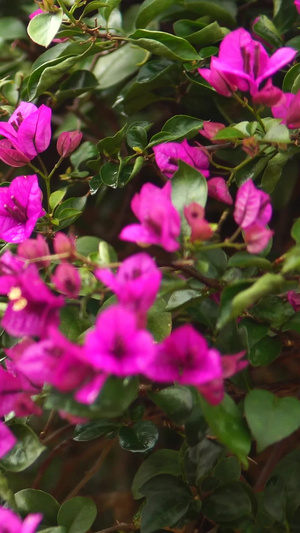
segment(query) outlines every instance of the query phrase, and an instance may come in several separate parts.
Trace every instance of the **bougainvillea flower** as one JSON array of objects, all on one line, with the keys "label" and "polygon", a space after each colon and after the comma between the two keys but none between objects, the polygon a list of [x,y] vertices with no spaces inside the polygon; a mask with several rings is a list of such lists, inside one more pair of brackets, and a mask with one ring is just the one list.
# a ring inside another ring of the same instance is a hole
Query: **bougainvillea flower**
[{"label": "bougainvillea flower", "polygon": [[126,308],[117,305],[110,307],[101,313],[96,322],[96,326],[95,330],[87,334],[84,347],[85,349],[85,360],[91,364],[96,370],[100,370],[107,374],[113,374],[117,376],[126,376],[140,373],[142,364],[147,367],[147,363],[153,359],[156,348],[149,332],[138,329],[135,315]]},{"label": "bougainvillea flower", "polygon": [[61,232],[58,232],[55,236],[53,241],[53,245],[55,253],[58,254],[66,254],[66,258],[61,258],[62,261],[74,258],[74,255],[76,251],[75,239],[73,236],[69,236]]},{"label": "bougainvillea flower", "polygon": [[29,163],[30,159],[22,152],[18,149],[14,147],[12,143],[7,139],[0,139],[0,159],[5,163],[13,167],[21,167]]},{"label": "bougainvillea flower", "polygon": [[[33,260],[37,259],[41,257],[45,257],[50,255],[50,251],[47,242],[44,237],[40,234],[38,234],[36,239],[27,239],[18,245],[17,252],[18,256],[25,259],[29,260]],[[38,267],[48,267],[51,263],[50,259],[45,259],[40,261],[35,261],[35,265]]]},{"label": "bougainvillea flower", "polygon": [[[269,78],[280,69],[293,60],[297,52],[293,49],[288,47],[279,48],[270,58],[260,42],[253,40],[249,32],[248,32],[241,27],[225,36],[220,46],[218,57],[212,57],[211,62],[210,69],[199,69],[200,74],[221,94],[225,96],[230,96],[235,87],[242,91],[250,92],[251,95],[256,95],[260,90],[260,84]],[[218,76],[223,83],[224,87],[216,83]]]},{"label": "bougainvillea flower", "polygon": [[77,298],[79,294],[81,286],[81,279],[77,269],[71,264],[67,263],[62,263],[57,266],[54,274],[51,278],[51,280],[54,284],[57,290],[70,298]]},{"label": "bougainvillea flower", "polygon": [[[21,102],[8,121],[9,122],[0,122],[0,134],[10,141],[13,147],[31,161],[37,154],[42,152],[48,148],[51,138],[51,118],[52,112],[50,108],[44,104],[37,108],[34,104]],[[1,158],[1,149],[0,156]]]},{"label": "bougainvillea flower", "polygon": [[282,99],[276,105],[271,108],[273,116],[276,118],[280,118],[282,123],[287,125],[287,127],[292,129],[300,127],[300,90],[296,95],[291,93],[283,93]]},{"label": "bougainvillea flower", "polygon": [[272,209],[270,197],[268,194],[261,190],[257,189],[251,179],[242,184],[237,193],[234,212],[234,221],[243,229],[248,228],[251,224],[255,223],[263,225],[267,224],[270,220],[272,215]]},{"label": "bougainvillea flower", "polygon": [[7,371],[0,367],[0,416],[4,416],[13,411],[15,412],[16,416],[23,417],[33,413],[40,414],[40,410],[31,399],[31,395],[39,393],[39,389],[34,388],[32,384],[27,380],[25,380],[17,374],[15,375]]},{"label": "bougainvillea flower", "polygon": [[11,510],[0,506],[0,533],[35,533],[42,519],[42,514],[38,513],[29,514],[23,521]]},{"label": "bougainvillea flower", "polygon": [[[6,423],[0,422],[0,458],[1,458],[5,455],[13,448],[17,441],[16,437],[14,435],[5,424]],[[0,528],[1,528],[1,524],[0,523]],[[0,518],[1,520],[1,515]],[[1,533],[1,529],[0,530]]]},{"label": "bougainvillea flower", "polygon": [[205,212],[204,208],[195,202],[193,202],[184,208],[184,215],[191,229],[191,236],[190,238],[192,242],[197,240],[202,241],[208,240],[212,235],[213,231],[210,225],[204,218]]},{"label": "bougainvillea flower", "polygon": [[225,124],[209,121],[204,121],[203,123],[203,127],[199,132],[200,134],[211,141],[215,144],[221,143],[225,142],[222,140],[217,140],[219,141],[214,140],[215,135],[221,130],[225,128]]},{"label": "bougainvillea flower", "polygon": [[153,359],[149,362],[143,361],[143,368],[142,372],[149,378],[159,382],[169,382],[176,381],[182,384],[198,386],[222,377],[222,370],[221,357],[218,351],[214,349],[209,349],[205,338],[199,333],[189,324],[185,324],[172,332],[170,336],[163,341],[158,347]]},{"label": "bougainvillea flower", "polygon": [[288,291],[287,294],[287,299],[288,301],[292,306],[295,312],[299,311],[300,309],[300,293],[298,293],[294,291]]},{"label": "bougainvillea flower", "polygon": [[294,0],[294,4],[299,14],[300,14],[300,0]]},{"label": "bougainvillea flower", "polygon": [[34,230],[37,219],[45,214],[42,205],[42,193],[38,183],[37,175],[30,175],[28,176],[20,176],[15,178],[8,187],[0,187],[0,238],[8,242],[17,243],[21,242],[28,238]]},{"label": "bougainvillea flower", "polygon": [[57,150],[60,156],[65,158],[69,156],[72,152],[76,150],[80,143],[82,138],[82,133],[77,130],[74,131],[62,132],[59,136],[57,140]]},{"label": "bougainvillea flower", "polygon": [[181,143],[171,142],[167,143],[163,143],[153,147],[156,162],[162,173],[168,178],[172,178],[178,167],[178,161],[181,160],[200,171],[205,177],[209,176],[208,168],[209,166],[209,159],[202,149],[197,147],[191,147],[185,139]]},{"label": "bougainvillea flower", "polygon": [[111,289],[116,295],[119,302],[125,307],[135,312],[138,318],[139,325],[145,325],[146,313],[153,304],[156,298],[160,285],[162,274],[151,257],[145,253],[140,253],[131,256],[123,261],[115,276],[111,270],[98,268],[95,272],[96,277]]},{"label": "bougainvillea flower", "polygon": [[265,227],[263,224],[254,222],[250,226],[245,229],[243,234],[245,242],[247,246],[247,251],[250,253],[257,254],[264,250],[268,244],[274,232]]},{"label": "bougainvillea flower", "polygon": [[167,183],[162,189],[150,183],[146,183],[142,188],[140,193],[135,194],[132,200],[131,205],[132,210],[142,224],[133,224],[125,227],[121,232],[119,237],[123,240],[144,244],[156,244],[161,246],[166,250],[171,252],[176,250],[180,247],[177,239],[180,233],[181,226],[180,215],[172,204],[171,199],[171,184]]},{"label": "bougainvillea flower", "polygon": [[2,327],[11,335],[18,337],[25,336],[32,336],[45,337],[50,326],[58,326],[59,322],[59,310],[64,304],[64,298],[61,296],[54,296],[39,276],[38,270],[34,263],[30,265],[14,275],[0,276],[0,294],[7,294],[9,302],[3,318],[1,322]]},{"label": "bougainvillea flower", "polygon": [[252,93],[252,99],[254,103],[269,106],[269,107],[277,104],[281,99],[283,94],[281,90],[273,85],[272,80],[268,79],[263,88]]},{"label": "bougainvillea flower", "polygon": [[36,16],[40,14],[46,13],[45,12],[45,11],[41,9],[38,9],[36,10],[29,15],[29,18],[30,20]]},{"label": "bougainvillea flower", "polygon": [[229,205],[233,205],[233,200],[230,194],[224,178],[219,177],[216,177],[209,179],[207,183],[208,189],[208,196],[209,196],[217,200],[225,203]]}]

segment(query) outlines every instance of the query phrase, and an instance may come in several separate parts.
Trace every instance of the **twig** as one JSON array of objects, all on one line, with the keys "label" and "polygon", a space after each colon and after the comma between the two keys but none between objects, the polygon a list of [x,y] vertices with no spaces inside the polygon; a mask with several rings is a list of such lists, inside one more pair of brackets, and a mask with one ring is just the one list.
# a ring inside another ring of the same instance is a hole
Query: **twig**
[{"label": "twig", "polygon": [[67,496],[64,501],[65,501],[75,496],[88,482],[96,473],[101,467],[106,457],[110,451],[114,443],[115,439],[107,442],[102,450],[100,455],[90,470],[88,470],[84,476],[76,486],[72,490]]},{"label": "twig", "polygon": [[95,533],[113,533],[117,531],[135,530],[138,529],[133,524],[129,524],[123,523],[122,522],[118,524],[105,529],[101,530]]}]

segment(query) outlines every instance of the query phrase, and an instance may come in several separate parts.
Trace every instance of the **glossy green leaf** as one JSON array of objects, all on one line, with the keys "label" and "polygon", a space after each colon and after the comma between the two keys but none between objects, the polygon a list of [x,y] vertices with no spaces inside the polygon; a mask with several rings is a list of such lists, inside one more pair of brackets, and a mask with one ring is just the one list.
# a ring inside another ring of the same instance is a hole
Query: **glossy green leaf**
[{"label": "glossy green leaf", "polygon": [[136,24],[136,28],[143,28],[147,26],[151,21],[162,13],[175,3],[176,3],[176,0],[145,0],[140,6],[138,12],[135,24]]},{"label": "glossy green leaf", "polygon": [[213,475],[223,483],[227,483],[233,481],[239,481],[241,474],[241,468],[240,464],[238,460],[235,456],[226,457],[221,459],[216,466],[214,470]]},{"label": "glossy green leaf", "polygon": [[207,250],[203,247],[200,251],[196,253],[197,261],[196,267],[198,271],[199,271],[207,277],[209,278],[218,279],[223,275],[227,267],[227,256],[225,252],[221,249],[217,249]]},{"label": "glossy green leaf", "polygon": [[9,427],[17,439],[17,442],[10,452],[9,452],[1,459],[0,463],[2,467],[10,472],[21,472],[33,464],[46,448],[41,443],[35,433],[27,425],[20,423],[13,423]]},{"label": "glossy green leaf", "polygon": [[99,58],[93,70],[94,74],[98,80],[100,90],[104,90],[124,81],[138,70],[139,66],[146,59],[146,52],[141,48],[131,45],[133,44],[128,43],[111,53],[103,56]]},{"label": "glossy green leaf", "polygon": [[107,434],[115,432],[119,427],[119,425],[111,423],[106,420],[99,420],[91,422],[84,424],[80,424],[75,427],[73,439],[74,441],[83,442],[93,440]]},{"label": "glossy green leaf", "polygon": [[264,140],[278,144],[287,144],[291,142],[290,137],[289,130],[285,125],[281,124],[279,124],[268,130],[263,139]]},{"label": "glossy green leaf", "polygon": [[97,509],[93,500],[89,498],[75,497],[64,502],[60,508],[57,517],[58,525],[65,527],[68,533],[86,533],[92,525],[97,515]]},{"label": "glossy green leaf", "polygon": [[179,451],[162,449],[154,452],[142,463],[133,480],[132,487],[132,491],[134,499],[139,499],[143,497],[143,494],[138,491],[149,479],[161,474],[169,474],[176,477],[181,475],[181,472],[179,464]]},{"label": "glossy green leaf", "polygon": [[290,154],[286,153],[281,153],[279,152],[268,162],[263,174],[261,182],[261,186],[263,190],[269,194],[273,192],[281,176],[284,169],[286,163],[290,157]]},{"label": "glossy green leaf", "polygon": [[165,123],[161,131],[153,136],[150,140],[148,147],[151,147],[162,142],[178,141],[179,142],[184,139],[188,139],[195,136],[202,127],[203,125],[203,121],[199,119],[185,115],[175,115]]},{"label": "glossy green leaf", "polygon": [[300,87],[300,65],[298,62],[297,64],[292,66],[288,71],[285,76],[283,82],[282,90],[285,92],[290,92],[296,94],[298,91]]},{"label": "glossy green leaf", "polygon": [[170,420],[179,425],[182,425],[191,413],[193,406],[193,398],[191,392],[187,387],[177,386],[171,386],[173,387],[168,387],[158,392],[149,392],[148,395],[151,400],[167,415]]},{"label": "glossy green leaf", "polygon": [[166,308],[166,304],[163,299],[159,298],[150,309],[148,313],[147,320],[147,328],[153,336],[156,342],[161,342],[165,338],[171,333],[172,325],[172,317],[170,312]]},{"label": "glossy green leaf", "polygon": [[[217,22],[213,22],[203,27],[203,23],[201,23],[194,21],[184,20],[180,20],[174,23],[174,28],[175,34],[181,37],[184,37],[187,41],[196,46],[204,47],[210,44],[215,43],[219,41],[224,37],[224,33]],[[201,51],[201,55],[203,58],[202,49]]]},{"label": "glossy green leaf", "polygon": [[217,20],[218,22],[227,26],[230,28],[234,28],[236,26],[236,22],[230,11],[223,7],[224,3],[222,1],[214,0],[208,0],[204,1],[200,0],[184,0],[183,3],[186,9],[198,14],[199,16],[203,16],[207,15],[213,20]]},{"label": "glossy green leaf", "polygon": [[272,270],[272,263],[266,259],[249,253],[245,251],[241,252],[238,252],[231,256],[228,261],[228,266],[233,267],[246,268],[250,266],[256,266],[259,270],[263,270],[268,271]]},{"label": "glossy green leaf", "polygon": [[76,151],[71,154],[70,159],[73,166],[77,169],[87,161],[91,159],[95,159],[98,155],[98,152],[96,147],[93,143],[89,141],[86,141],[80,145]]},{"label": "glossy green leaf", "polygon": [[172,527],[185,515],[192,500],[192,496],[188,487],[185,483],[176,477],[166,474],[162,474],[150,479],[140,488],[140,492],[146,497],[146,504],[142,507],[141,522],[141,533],[152,533],[161,529],[167,526]]},{"label": "glossy green leaf", "polygon": [[88,256],[91,252],[97,252],[99,248],[99,245],[101,241],[102,240],[97,237],[91,236],[82,236],[84,237],[79,237],[76,241],[76,249],[80,254],[84,256]]},{"label": "glossy green leaf", "polygon": [[70,75],[68,79],[61,84],[59,90],[56,92],[55,97],[59,103],[65,100],[70,98],[74,98],[90,90],[97,88],[99,84],[97,79],[91,71],[85,70],[77,70]]},{"label": "glossy green leaf", "polygon": [[271,45],[278,49],[283,45],[281,35],[277,28],[273,23],[268,17],[264,15],[260,15],[257,20],[253,26],[254,32]]},{"label": "glossy green leaf", "polygon": [[245,290],[249,287],[249,282],[242,280],[226,287],[221,294],[220,306],[219,317],[217,325],[218,329],[224,328],[225,324],[232,319],[232,303],[235,296]]},{"label": "glossy green leaf", "polygon": [[224,453],[224,447],[217,442],[206,438],[204,438],[194,446],[188,448],[184,458],[184,466],[188,483],[191,485],[199,485],[204,477],[210,474],[218,461],[222,453]]},{"label": "glossy green leaf", "polygon": [[257,447],[258,453],[270,445],[283,439],[295,431],[300,427],[300,400],[290,397],[279,398],[267,391],[259,390],[253,390],[245,397],[245,415],[249,426],[253,435],[257,442]]},{"label": "glossy green leaf", "polygon": [[133,425],[132,427],[124,426],[119,430],[119,441],[121,448],[128,451],[135,452],[146,452],[152,449],[155,445],[159,437],[159,433],[157,428],[151,421],[147,420],[142,420]]},{"label": "glossy green leaf", "polygon": [[207,182],[203,175],[199,171],[182,161],[178,161],[178,169],[173,176],[171,184],[172,186],[172,203],[179,212],[181,216],[182,224],[182,231],[184,235],[190,235],[190,228],[183,214],[184,207],[187,206],[193,202],[196,202],[205,208],[207,197]]},{"label": "glossy green leaf", "polygon": [[244,465],[248,465],[247,457],[250,451],[251,443],[251,437],[240,410],[230,396],[226,395],[223,400],[218,406],[212,406],[202,398],[200,400],[201,408],[206,419],[213,432],[220,442],[226,445],[241,461]]},{"label": "glossy green leaf", "polygon": [[170,311],[171,311],[180,307],[194,300],[198,299],[202,297],[202,295],[198,290],[188,289],[181,289],[183,290],[174,291],[169,299],[167,303],[166,309]]},{"label": "glossy green leaf", "polygon": [[29,37],[36,43],[42,46],[48,47],[51,42],[56,35],[60,27],[62,21],[63,15],[62,9],[59,9],[54,12],[42,13],[37,15],[31,19],[28,25],[27,30]]},{"label": "glossy green leaf", "polygon": [[235,179],[236,183],[239,188],[242,184],[250,179],[255,180],[262,173],[269,161],[273,157],[273,153],[259,158],[254,158],[250,161],[245,166],[238,170],[235,174]]},{"label": "glossy green leaf", "polygon": [[234,297],[232,301],[231,312],[231,318],[239,316],[242,311],[257,302],[261,298],[266,295],[272,293],[278,293],[282,289],[283,277],[279,274],[266,273],[260,278],[252,285],[248,288],[239,293]]},{"label": "glossy green leaf", "polygon": [[300,244],[300,218],[297,218],[293,225],[291,230],[291,234],[292,238],[296,241],[297,244]]},{"label": "glossy green leaf", "polygon": [[43,491],[29,488],[21,490],[15,494],[15,499],[18,511],[22,517],[26,517],[29,513],[41,513],[43,517],[41,525],[45,526],[50,525],[57,525],[57,515],[59,508],[59,504],[55,498],[51,495]]},{"label": "glossy green leaf", "polygon": [[126,140],[128,145],[135,150],[137,149],[142,150],[146,147],[147,143],[147,133],[145,129],[139,126],[130,126],[128,129],[126,136]]},{"label": "glossy green leaf", "polygon": [[242,139],[246,137],[247,136],[238,129],[234,127],[227,127],[222,129],[214,136],[214,140],[229,140]]},{"label": "glossy green leaf", "polygon": [[97,145],[97,148],[101,155],[103,153],[107,156],[115,155],[119,152],[122,142],[125,137],[126,133],[127,125],[125,125],[122,129],[117,132],[114,136],[105,138],[100,140]]},{"label": "glossy green leaf", "polygon": [[156,55],[172,59],[184,61],[199,61],[199,56],[191,44],[184,39],[164,32],[159,31],[141,30],[139,29],[129,36],[131,42],[142,48],[143,48]]},{"label": "glossy green leaf", "polygon": [[272,337],[266,336],[256,343],[251,349],[248,356],[251,365],[256,366],[267,366],[281,354],[282,345],[278,337]]},{"label": "glossy green leaf", "polygon": [[0,470],[0,491],[1,505],[7,504],[11,509],[16,510],[16,504],[13,492],[9,486],[8,480],[6,478],[2,472]]},{"label": "glossy green leaf", "polygon": [[235,481],[220,487],[213,491],[208,497],[204,499],[202,509],[203,514],[209,519],[217,523],[224,523],[233,521],[238,519],[245,515],[250,515],[252,508],[251,501],[242,483]]},{"label": "glossy green leaf", "polygon": [[40,530],[38,531],[41,533],[67,533],[67,531],[65,527],[58,526],[56,527],[52,527]]},{"label": "glossy green leaf", "polygon": [[52,193],[51,194],[49,198],[49,204],[52,210],[53,211],[63,199],[66,194],[67,190],[66,188],[62,188],[64,189],[60,189]]}]

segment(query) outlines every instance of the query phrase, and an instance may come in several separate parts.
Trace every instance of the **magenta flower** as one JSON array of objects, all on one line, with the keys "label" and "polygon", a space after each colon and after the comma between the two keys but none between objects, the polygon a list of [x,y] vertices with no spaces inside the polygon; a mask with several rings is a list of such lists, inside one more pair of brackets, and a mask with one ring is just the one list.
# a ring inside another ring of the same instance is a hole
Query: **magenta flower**
[{"label": "magenta flower", "polygon": [[156,162],[162,173],[171,179],[178,168],[178,160],[181,160],[200,171],[205,177],[209,176],[208,168],[209,166],[209,159],[202,149],[197,147],[191,147],[185,138],[180,144],[175,142],[163,143],[153,147]]},{"label": "magenta flower", "polygon": [[282,123],[287,125],[288,128],[292,129],[300,127],[300,90],[296,95],[291,93],[283,93],[282,99],[276,105],[271,108],[273,116],[276,118],[280,118]]},{"label": "magenta flower", "polygon": [[[76,249],[75,240],[73,236],[68,236],[61,232],[59,232],[55,235],[53,243],[54,250],[56,254],[66,254],[66,256],[65,260],[72,259],[74,258],[74,253],[75,255]],[[62,262],[65,259],[61,258]]]},{"label": "magenta flower", "polygon": [[138,329],[135,315],[127,309],[118,305],[115,305],[102,312],[97,320],[95,330],[87,334],[84,347],[85,349],[85,360],[96,369],[108,374],[113,374],[121,377],[140,373],[141,369],[141,365],[145,366],[153,359],[156,348],[150,333]]},{"label": "magenta flower", "polygon": [[38,9],[36,10],[29,15],[29,18],[30,20],[36,16],[40,14],[45,13],[45,11],[41,9]]},{"label": "magenta flower", "polygon": [[224,178],[219,177],[215,177],[210,179],[209,179],[207,183],[208,189],[208,196],[209,196],[217,200],[232,206],[233,200],[230,194]]},{"label": "magenta flower", "polygon": [[[17,252],[18,256],[25,259],[29,260],[33,260],[50,255],[49,247],[44,237],[40,234],[38,234],[36,239],[27,239],[18,245]],[[35,265],[41,268],[50,266],[51,262],[50,259],[45,259],[40,261],[35,261]]]},{"label": "magenta flower", "polygon": [[159,345],[153,359],[149,361],[142,361],[143,365],[142,372],[148,377],[158,382],[169,382],[176,381],[182,384],[200,386],[216,379],[222,378],[222,372],[221,357],[218,351],[214,349],[209,349],[205,338],[199,333],[189,324],[185,324],[172,332],[170,336]]},{"label": "magenta flower", "polygon": [[[221,94],[228,96],[237,89],[248,92],[259,102],[263,99],[265,104],[267,99],[267,95],[265,91],[260,89],[261,84],[279,70],[294,59],[296,52],[293,48],[283,47],[278,50],[270,57],[260,42],[253,40],[249,32],[248,32],[241,27],[225,36],[221,44],[218,57],[212,57],[211,62],[210,69],[199,69],[200,74]],[[267,90],[269,94],[270,104],[274,105],[277,93],[279,101],[280,95],[277,88],[273,88],[269,85]]]},{"label": "magenta flower", "polygon": [[180,247],[177,239],[180,234],[181,223],[179,214],[171,202],[171,185],[169,182],[161,189],[150,183],[146,183],[142,188],[140,193],[135,194],[132,200],[131,205],[132,210],[142,224],[133,224],[125,227],[121,232],[119,237],[123,240],[144,244],[156,244],[161,246],[166,250],[171,252],[176,250]]},{"label": "magenta flower", "polygon": [[18,149],[13,146],[11,142],[7,139],[0,139],[0,159],[5,163],[10,166],[15,167],[21,167],[29,163],[30,159],[22,152]]},{"label": "magenta flower", "polygon": [[208,121],[204,121],[203,124],[203,129],[198,131],[200,134],[214,143],[215,144],[222,143],[225,141],[221,140],[215,141],[214,138],[216,134],[220,131],[225,128],[225,125],[221,123],[214,122]]},{"label": "magenta flower", "polygon": [[288,291],[287,294],[287,299],[292,306],[295,312],[298,312],[300,309],[300,293],[298,293],[294,291]]},{"label": "magenta flower", "polygon": [[[9,157],[15,157],[17,164],[11,166],[19,166],[23,157],[25,163],[35,158],[40,153],[47,149],[50,143],[51,137],[51,119],[52,111],[47,105],[41,105],[38,109],[34,104],[21,102],[8,121],[9,122],[0,122],[0,134],[7,139],[6,144],[0,144],[0,159],[3,155],[3,161]],[[16,150],[15,156],[8,150]],[[7,155],[3,154],[8,149]],[[9,146],[7,141],[11,144]]]},{"label": "magenta flower", "polygon": [[264,250],[269,242],[274,232],[264,227],[264,225],[259,222],[254,222],[245,229],[243,234],[245,242],[247,246],[247,251],[250,253],[257,254]]},{"label": "magenta flower", "polygon": [[191,229],[191,236],[190,238],[192,242],[197,241],[204,241],[210,239],[213,233],[213,231],[209,223],[204,218],[205,212],[204,208],[195,202],[193,202],[184,208],[184,215]]},{"label": "magenta flower", "polygon": [[[17,441],[17,440],[14,435],[6,425],[5,423],[1,422],[0,423],[0,459],[10,451],[15,445]],[[0,529],[0,533],[1,533],[1,529]],[[0,527],[1,528],[1,524]]]},{"label": "magenta flower", "polygon": [[40,389],[35,388],[28,380],[18,374],[18,372],[15,374],[5,370],[0,366],[0,397],[1,401],[0,406],[0,416],[4,416],[13,411],[15,412],[16,416],[23,417],[34,413],[36,414],[40,414],[40,410],[31,399],[31,396],[40,392]]},{"label": "magenta flower", "polygon": [[144,326],[146,318],[146,313],[153,304],[156,298],[159,288],[162,276],[153,259],[147,253],[140,253],[131,256],[123,261],[115,276],[109,269],[103,269],[99,268],[95,272],[96,277],[111,289],[116,295],[120,304],[134,312],[137,316],[139,325]]},{"label": "magenta flower", "polygon": [[0,533],[35,533],[42,519],[42,514],[38,513],[29,514],[23,521],[11,510],[0,506]]},{"label": "magenta flower", "polygon": [[300,14],[300,0],[294,0],[294,4],[299,14]]},{"label": "magenta flower", "polygon": [[82,137],[82,133],[76,130],[74,131],[62,132],[59,136],[57,140],[57,150],[60,156],[65,158],[69,156],[73,152],[74,152],[79,145],[81,141]]},{"label": "magenta flower", "polygon": [[67,263],[62,263],[57,266],[54,274],[51,278],[51,280],[54,284],[57,290],[70,298],[77,298],[79,294],[81,286],[81,279],[77,269],[71,264]]},{"label": "magenta flower", "polygon": [[251,179],[242,184],[237,193],[234,212],[234,220],[242,229],[246,229],[253,223],[264,225],[268,223],[272,215],[272,208],[270,198],[268,194],[256,188]]},{"label": "magenta flower", "polygon": [[54,296],[39,276],[37,268],[33,263],[28,267],[10,274],[0,276],[0,294],[7,294],[9,301],[8,305],[1,323],[2,327],[11,335],[18,337],[25,336],[32,336],[45,337],[50,326],[58,326],[59,322],[59,310],[64,304],[64,298],[60,296]]},{"label": "magenta flower", "polygon": [[20,176],[15,178],[8,187],[0,187],[0,238],[8,242],[17,243],[21,242],[28,238],[34,230],[36,222],[40,217],[44,215],[44,211],[42,207],[42,193],[38,183],[37,175],[30,175],[28,176]]}]

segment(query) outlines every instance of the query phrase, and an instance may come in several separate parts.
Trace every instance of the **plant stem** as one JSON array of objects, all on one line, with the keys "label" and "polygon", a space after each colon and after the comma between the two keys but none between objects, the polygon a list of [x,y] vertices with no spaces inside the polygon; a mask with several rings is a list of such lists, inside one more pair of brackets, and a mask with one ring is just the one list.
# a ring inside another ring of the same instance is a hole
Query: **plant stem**
[{"label": "plant stem", "polygon": [[64,157],[60,157],[60,158],[57,163],[56,163],[51,171],[48,176],[49,181],[52,177],[54,173],[59,167],[64,159]]},{"label": "plant stem", "polygon": [[244,107],[249,110],[249,111],[255,118],[259,123],[265,133],[265,126],[261,119],[259,114],[257,110],[249,105],[246,101],[241,99],[236,93],[233,93],[233,96],[237,102],[238,102]]},{"label": "plant stem", "polygon": [[39,169],[34,165],[32,163],[28,163],[28,166],[34,170],[34,172],[38,174],[45,180],[47,179],[47,176]]},{"label": "plant stem", "polygon": [[63,0],[57,0],[59,5],[65,14],[73,23],[77,25],[77,21],[73,15],[67,8],[65,5]]}]

